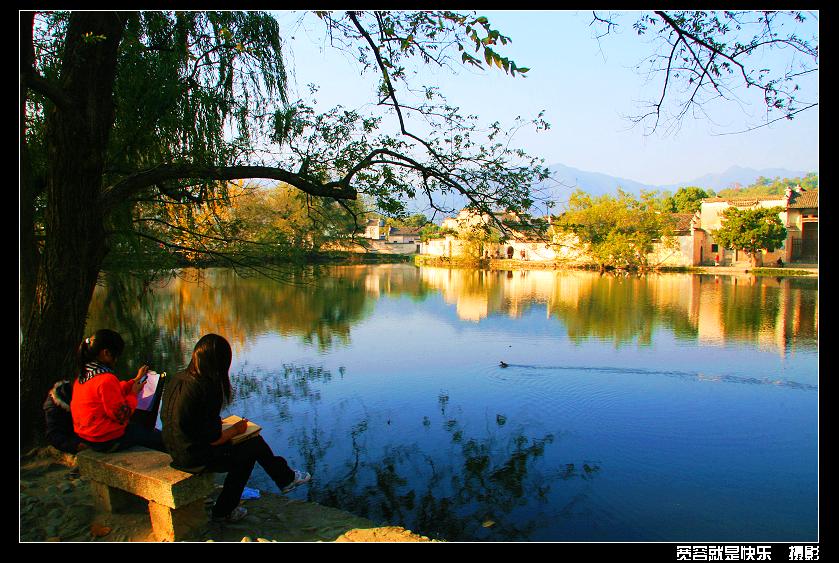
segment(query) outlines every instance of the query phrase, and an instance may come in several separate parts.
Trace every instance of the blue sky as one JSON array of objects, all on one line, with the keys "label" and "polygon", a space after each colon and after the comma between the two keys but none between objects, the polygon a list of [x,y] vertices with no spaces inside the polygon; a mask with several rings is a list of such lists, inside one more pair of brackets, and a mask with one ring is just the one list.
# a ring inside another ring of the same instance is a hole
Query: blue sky
[{"label": "blue sky", "polygon": [[[520,132],[514,143],[549,164],[556,163],[657,185],[691,180],[704,174],[721,172],[732,166],[819,171],[819,107],[801,113],[793,120],[784,120],[743,134],[720,134],[744,129],[760,121],[764,107],[747,97],[742,104],[713,108],[713,120],[685,118],[676,132],[663,127],[651,135],[625,117],[640,111],[644,101],[657,97],[659,85],[648,82],[635,65],[655,50],[648,37],[639,37],[631,27],[638,14],[622,14],[617,32],[598,40],[591,25],[591,11],[478,11],[478,15],[486,15],[494,27],[513,40],[499,52],[530,69],[526,78],[513,78],[498,70],[479,70],[455,63],[455,72],[421,65],[414,84],[437,85],[451,104],[461,107],[464,114],[478,114],[486,124],[497,120],[510,125],[516,116],[535,117],[542,109],[552,129],[541,133]],[[370,110],[375,82],[372,73],[361,77],[359,64],[324,41],[322,22],[309,14],[299,25],[300,13],[278,12],[294,70],[290,94],[305,97],[308,83],[319,84],[318,107],[323,111],[337,104]],[[812,13],[808,21],[798,32],[805,37],[818,34],[818,13]],[[818,74],[804,85],[805,99],[818,101]]]}]

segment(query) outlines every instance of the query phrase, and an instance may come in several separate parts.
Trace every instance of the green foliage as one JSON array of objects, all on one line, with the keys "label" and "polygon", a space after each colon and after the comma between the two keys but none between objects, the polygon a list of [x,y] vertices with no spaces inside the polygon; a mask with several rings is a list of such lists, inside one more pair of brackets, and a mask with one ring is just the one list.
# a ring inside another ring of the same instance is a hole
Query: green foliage
[{"label": "green foliage", "polygon": [[712,197],[709,192],[701,188],[694,186],[680,187],[676,193],[671,196],[665,197],[662,204],[663,210],[672,213],[694,213],[700,209],[702,199]]},{"label": "green foliage", "polygon": [[729,207],[723,213],[721,227],[713,232],[714,240],[725,247],[744,251],[750,254],[754,265],[758,253],[762,250],[771,252],[783,245],[787,235],[787,231],[780,219],[779,214],[785,210],[780,207],[744,209]]},{"label": "green foliage", "polygon": [[257,12],[151,12],[126,12],[125,38],[120,47],[119,66],[115,88],[116,116],[110,159],[114,167],[132,169],[161,162],[184,161],[214,165],[228,164],[248,145],[253,135],[263,125],[255,117],[260,107],[285,106],[286,77],[277,22],[270,14]]},{"label": "green foliage", "polygon": [[[478,118],[449,105],[435,89],[428,89],[427,102],[419,107],[398,107],[395,83],[408,80],[405,66],[410,60],[443,65],[456,43],[473,43],[491,64],[514,76],[526,71],[493,50],[510,42],[484,19],[450,12],[321,12],[317,14],[336,37],[363,63],[373,66],[381,75],[401,121],[394,135],[382,132],[383,118],[338,106],[324,112],[315,110],[317,88],[312,86],[310,98],[289,102],[285,94],[286,71],[277,21],[266,12],[151,12],[125,12],[113,93],[114,115],[103,185],[109,188],[164,166],[184,165],[182,175],[146,183],[117,198],[119,208],[110,217],[115,249],[154,247],[162,243],[178,254],[184,246],[199,251],[239,250],[243,246],[233,239],[245,234],[240,223],[222,224],[222,215],[214,214],[213,236],[237,242],[220,249],[206,237],[170,239],[159,221],[170,223],[175,205],[182,234],[196,231],[192,215],[204,215],[201,205],[229,200],[228,180],[252,177],[221,174],[222,169],[262,165],[268,156],[273,169],[284,172],[280,179],[311,195],[327,195],[322,206],[306,199],[305,208],[336,217],[332,195],[344,201],[344,218],[360,211],[350,201],[360,198],[388,217],[405,216],[408,202],[418,196],[427,197],[434,209],[438,198],[459,192],[479,207],[525,208],[533,202],[529,186],[548,177],[540,161],[510,147],[513,133],[525,124],[521,119],[505,131],[497,122],[488,128],[479,125]],[[60,82],[66,63],[60,55],[74,15],[68,11],[37,13],[33,36],[35,70],[45,79]],[[26,138],[28,163],[38,180],[48,175],[49,164],[44,137],[51,100],[40,91],[32,90],[26,104]],[[410,111],[430,120],[433,133],[424,139],[406,130],[402,116]],[[36,198],[35,221],[39,223],[47,201]],[[428,221],[414,216],[409,223],[418,227]],[[538,129],[549,127],[539,116],[533,122]],[[84,41],[98,41],[93,34]]]},{"label": "green foliage", "polygon": [[653,244],[672,233],[673,221],[671,216],[658,210],[658,203],[653,194],[643,194],[640,200],[621,190],[614,196],[607,194],[595,198],[580,189],[572,194],[568,204],[568,210],[555,220],[553,226],[557,231],[575,234],[581,242],[588,245],[590,254],[601,267],[632,268],[648,268],[647,254],[653,250]]},{"label": "green foliage", "polygon": [[502,235],[498,230],[484,224],[477,225],[460,229],[456,236],[462,243],[462,253],[467,259],[474,260],[479,260],[483,258],[485,251],[486,245],[501,243]]},{"label": "green foliage", "polygon": [[771,179],[760,176],[751,186],[735,188],[730,188],[720,191],[719,197],[730,198],[736,198],[773,195],[782,196],[785,192],[787,188],[795,188],[799,186],[806,190],[816,190],[819,186],[818,174],[814,172],[810,172],[803,177],[789,178],[782,179],[778,177]]}]

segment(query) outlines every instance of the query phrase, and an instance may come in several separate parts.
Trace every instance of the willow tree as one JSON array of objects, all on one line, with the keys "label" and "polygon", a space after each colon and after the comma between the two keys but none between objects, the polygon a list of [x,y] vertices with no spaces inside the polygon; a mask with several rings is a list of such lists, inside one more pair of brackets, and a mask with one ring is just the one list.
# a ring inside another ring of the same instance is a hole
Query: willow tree
[{"label": "willow tree", "polygon": [[[394,135],[380,133],[381,118],[339,109],[317,116],[310,100],[288,101],[280,29],[272,15],[259,12],[73,12],[20,12],[20,265],[20,332],[21,445],[28,446],[40,435],[40,405],[52,381],[72,374],[74,351],[83,334],[89,304],[104,260],[115,243],[156,236],[166,205],[190,205],[224,195],[226,181],[259,177],[284,182],[312,197],[346,205],[365,193],[384,211],[398,213],[410,198],[424,196],[435,206],[442,194],[459,193],[478,209],[497,207],[519,209],[532,203],[528,186],[546,176],[540,162],[510,148],[501,126],[492,126],[486,139],[476,139],[475,121],[439,100],[411,108],[399,103],[406,61],[445,66],[454,55],[464,64],[496,66],[512,76],[527,72],[498,52],[509,39],[491,27],[485,18],[447,12],[317,13],[334,37],[341,37],[378,72],[380,105],[393,113]],[[427,133],[408,129],[405,117],[408,111],[417,111],[433,122]]]}]

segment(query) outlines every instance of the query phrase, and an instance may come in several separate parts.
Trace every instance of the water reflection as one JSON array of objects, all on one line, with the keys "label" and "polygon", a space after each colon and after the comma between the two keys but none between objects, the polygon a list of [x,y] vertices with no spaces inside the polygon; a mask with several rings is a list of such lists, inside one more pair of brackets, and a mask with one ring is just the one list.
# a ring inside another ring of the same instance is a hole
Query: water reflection
[{"label": "water reflection", "polygon": [[[329,407],[325,415],[318,410],[321,393],[333,380],[333,374],[318,365],[283,365],[281,370],[233,374],[235,397],[231,410],[261,410],[263,418],[291,421],[289,408],[304,403],[315,424],[289,424],[286,428],[297,459],[302,460],[304,467],[318,475],[307,491],[307,500],[338,507],[379,522],[400,525],[430,537],[451,540],[525,540],[557,514],[569,516],[573,505],[580,502],[580,495],[573,495],[566,506],[551,506],[551,492],[559,483],[582,483],[596,479],[601,469],[599,462],[577,460],[545,465],[545,452],[558,441],[553,433],[535,436],[502,413],[497,413],[482,434],[469,430],[457,415],[461,405],[452,405],[448,393],[440,392],[437,397],[438,410],[422,417],[422,444],[399,432],[395,440],[384,438],[382,430],[393,422],[377,411],[362,408],[362,414],[346,418],[347,401]],[[267,481],[258,485],[271,488]]]},{"label": "water reflection", "polygon": [[661,375],[691,381],[720,382],[754,385],[767,385],[812,391],[818,390],[818,386],[799,382],[767,377],[762,378],[737,376],[729,374],[710,374],[702,372],[693,372],[674,370],[660,370],[604,366],[573,366],[569,365],[555,366],[512,364],[505,364],[506,368],[516,368],[524,370],[532,370],[539,374],[556,370],[584,373],[589,372],[605,372],[620,375],[632,374],[649,375]]},{"label": "water reflection", "polygon": [[748,341],[775,348],[782,353],[796,346],[814,348],[817,343],[818,321],[818,303],[817,280],[809,279],[685,274],[617,275],[580,271],[521,271],[509,272],[471,271],[424,268],[420,272],[424,281],[441,292],[446,302],[454,305],[460,320],[477,321],[498,314],[518,318],[534,309],[544,309],[547,316],[561,321],[570,339],[578,343],[591,338],[612,342],[616,347],[633,342],[639,345],[650,345],[656,327],[666,327],[681,339],[704,342]]},{"label": "water reflection", "polygon": [[[816,280],[675,274],[619,277],[589,272],[533,271],[500,272],[437,269],[397,265],[304,268],[290,273],[285,284],[221,269],[161,273],[153,277],[111,273],[104,276],[90,309],[88,331],[107,325],[127,337],[126,362],[144,361],[171,372],[184,366],[196,340],[209,331],[225,335],[235,347],[234,402],[230,410],[263,423],[266,439],[317,478],[302,494],[315,501],[448,540],[588,539],[683,538],[658,514],[676,514],[672,498],[690,497],[695,484],[714,505],[708,526],[750,522],[740,509],[764,498],[760,514],[783,514],[810,485],[807,463],[814,458],[809,417],[816,385],[789,382],[781,373],[809,379],[812,353],[794,358],[803,367],[786,370],[785,354],[794,349],[817,349],[818,299]],[[486,353],[507,345],[512,334],[523,351],[503,369]],[[741,455],[741,479],[731,491],[717,485],[738,477],[727,473],[725,460]],[[798,505],[797,537],[809,537],[809,512]],[[742,355],[739,344],[781,353]],[[732,356],[744,355],[747,369],[728,369]],[[690,504],[684,504],[674,522],[690,521]],[[664,335],[678,340],[678,346],[654,348]],[[648,508],[652,517],[642,524],[636,516]],[[789,529],[789,523],[770,520],[779,529]],[[740,385],[693,385],[710,381]],[[656,505],[658,492],[669,500]]]},{"label": "water reflection", "polygon": [[248,346],[256,335],[267,334],[296,337],[323,350],[351,344],[351,327],[368,317],[380,296],[405,296],[420,302],[438,293],[455,311],[460,320],[477,322],[500,314],[515,318],[542,309],[547,318],[555,318],[574,343],[596,338],[619,347],[632,343],[648,347],[657,329],[668,329],[679,339],[703,343],[749,342],[784,353],[799,347],[814,349],[817,345],[818,323],[817,280],[809,279],[677,274],[618,276],[578,271],[527,271],[505,272],[416,268],[405,265],[300,268],[289,274],[290,284],[257,277],[244,278],[227,269],[171,273],[151,282],[146,278],[110,271],[95,294],[89,313],[88,331],[108,325],[126,334],[136,361],[182,365],[194,342],[208,331],[224,334],[239,351]]},{"label": "water reflection", "polygon": [[556,483],[594,479],[600,470],[599,464],[592,462],[571,462],[547,469],[542,461],[546,451],[555,441],[554,435],[533,436],[522,428],[517,428],[502,414],[496,415],[495,426],[482,435],[472,435],[456,417],[428,415],[423,418],[423,425],[430,435],[430,447],[403,440],[381,444],[382,439],[375,429],[389,423],[374,413],[366,413],[365,417],[343,427],[349,427],[351,450],[341,457],[343,461],[331,465],[323,461],[342,443],[323,428],[299,428],[292,440],[306,460],[307,467],[319,468],[318,478],[310,488],[308,499],[325,505],[336,506],[379,522],[401,525],[424,535],[449,540],[525,540],[546,523],[543,513],[550,508],[549,494]]}]

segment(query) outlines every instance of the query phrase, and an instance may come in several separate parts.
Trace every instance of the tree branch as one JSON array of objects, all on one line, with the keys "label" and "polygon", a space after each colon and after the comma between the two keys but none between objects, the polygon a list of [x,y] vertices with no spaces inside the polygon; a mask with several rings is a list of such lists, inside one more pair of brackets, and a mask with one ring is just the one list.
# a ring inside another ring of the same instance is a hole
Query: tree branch
[{"label": "tree branch", "polygon": [[102,202],[106,207],[111,208],[142,190],[162,182],[187,178],[224,181],[253,178],[264,178],[282,181],[314,196],[353,200],[357,199],[357,191],[346,183],[340,182],[321,183],[300,175],[278,168],[263,166],[238,166],[218,167],[188,164],[163,164],[147,170],[133,174],[117,182],[103,191]]},{"label": "tree branch", "polygon": [[73,101],[64,90],[41,76],[35,68],[35,56],[33,36],[33,31],[35,11],[21,12],[20,46],[21,52],[20,78],[23,87],[45,96],[64,112],[73,108]]}]

